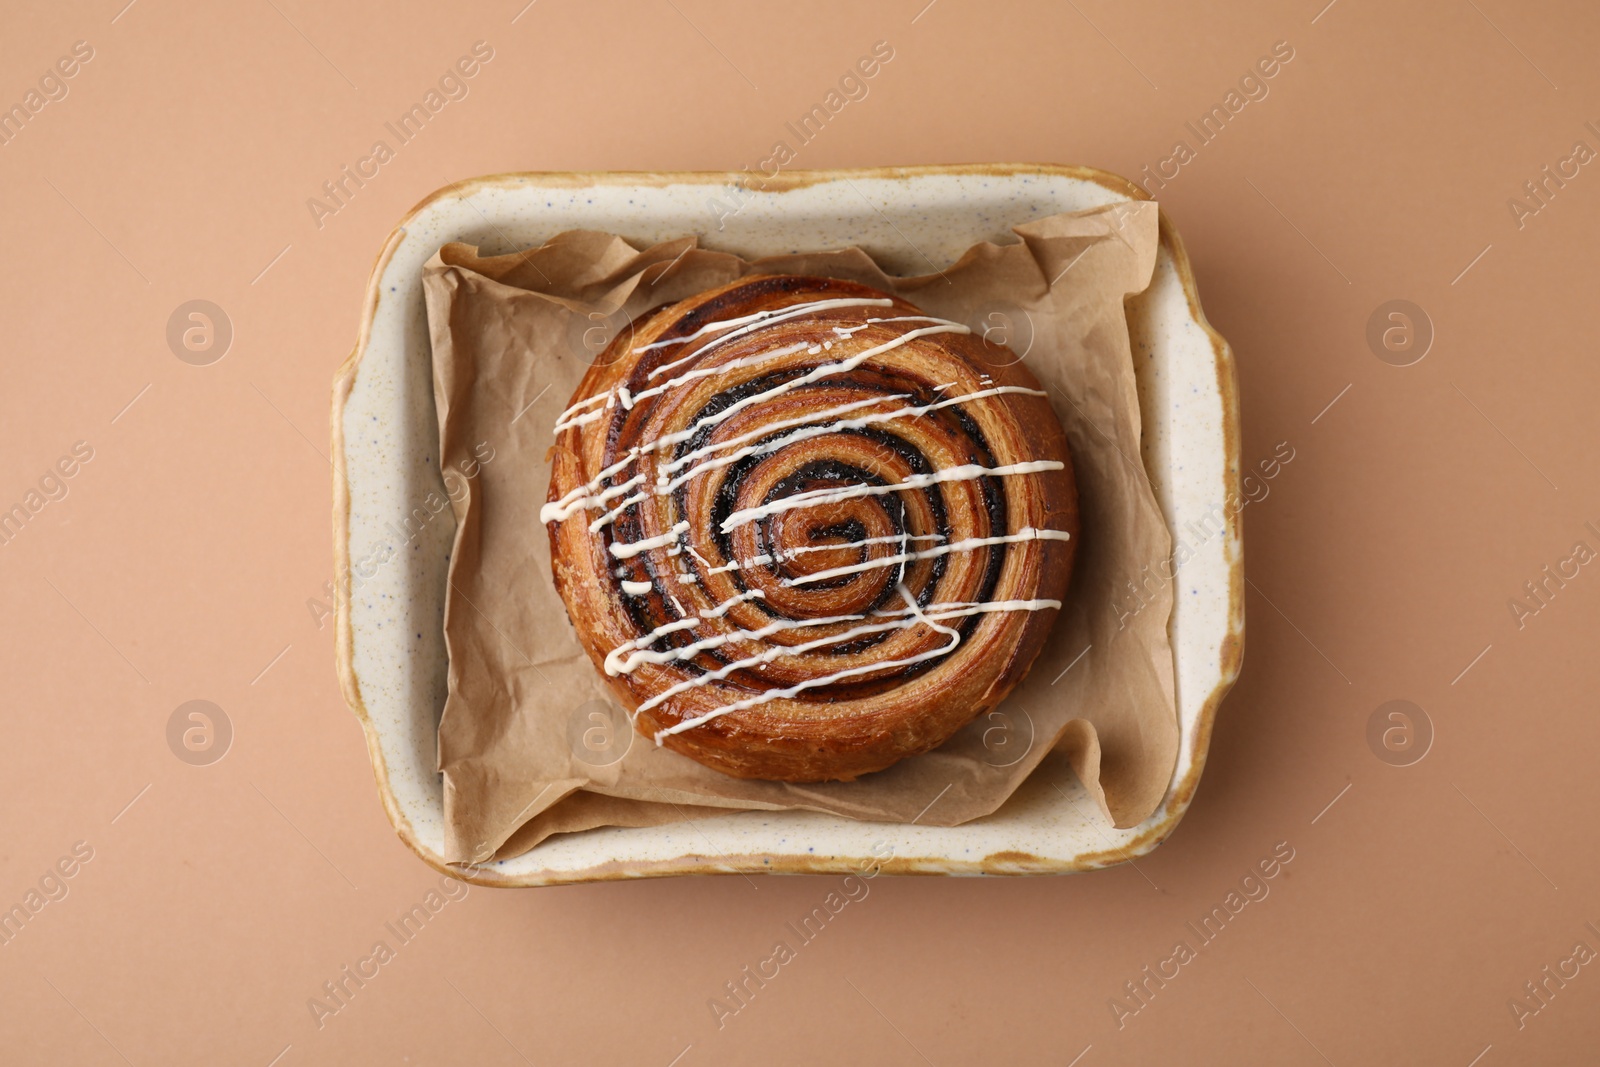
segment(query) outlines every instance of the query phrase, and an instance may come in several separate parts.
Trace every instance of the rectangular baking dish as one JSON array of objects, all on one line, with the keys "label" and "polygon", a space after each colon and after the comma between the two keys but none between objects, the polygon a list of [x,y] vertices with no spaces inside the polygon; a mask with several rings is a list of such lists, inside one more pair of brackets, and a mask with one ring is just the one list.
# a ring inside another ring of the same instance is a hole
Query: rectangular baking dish
[{"label": "rectangular baking dish", "polygon": [[948,265],[977,240],[1014,241],[1010,227],[1037,217],[1148,196],[1128,180],[1090,168],[1046,165],[971,165],[784,173],[758,193],[734,186],[743,175],[728,173],[532,173],[494,176],[457,183],[429,196],[403,219],[382,247],[367,289],[357,345],[335,379],[332,417],[338,668],[346,700],[363,726],[382,802],[400,837],[429,865],[482,885],[526,886],[693,873],[844,873],[874,866],[887,874],[1057,874],[1114,865],[1150,852],[1172,831],[1194,797],[1217,707],[1237,676],[1243,645],[1243,563],[1239,515],[1225,503],[1239,498],[1237,386],[1232,352],[1203,316],[1183,244],[1164,216],[1153,284],[1127,304],[1143,422],[1142,456],[1170,529],[1194,547],[1170,623],[1182,740],[1174,776],[1160,807],[1140,826],[1112,830],[1059,754],[1049,757],[995,814],[955,828],[862,822],[811,812],[742,812],[664,827],[599,829],[554,837],[525,855],[463,871],[444,864],[442,786],[435,768],[437,724],[447,690],[442,610],[453,521],[447,508],[422,529],[414,550],[387,557],[380,549],[428,494],[446,492],[435,461],[438,443],[421,281],[422,264],[445,242],[462,241],[501,255],[579,227],[620,233],[639,244],[695,233],[704,246],[752,256],[860,245],[892,271],[920,275]]}]

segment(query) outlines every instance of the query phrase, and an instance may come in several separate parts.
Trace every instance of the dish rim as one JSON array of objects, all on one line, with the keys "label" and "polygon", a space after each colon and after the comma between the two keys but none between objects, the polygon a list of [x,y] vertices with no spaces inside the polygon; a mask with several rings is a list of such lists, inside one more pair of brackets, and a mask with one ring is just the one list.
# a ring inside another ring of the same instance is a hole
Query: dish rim
[{"label": "dish rim", "polygon": [[[483,867],[449,864],[420,841],[393,792],[378,730],[366,708],[355,667],[350,601],[349,490],[343,425],[345,408],[370,343],[385,272],[414,218],[444,198],[468,196],[477,189],[527,183],[558,188],[738,184],[750,176],[739,171],[516,171],[467,178],[442,186],[420,200],[398,220],[378,251],[366,285],[356,343],[334,376],[331,407],[336,667],[344,700],[361,724],[375,781],[387,816],[401,841],[430,867],[473,884],[491,887],[522,887],[693,874],[750,873],[838,874],[842,857],[746,853],[707,855],[691,853],[665,860],[612,860],[554,877],[502,874]],[[1229,564],[1228,628],[1219,641],[1218,679],[1196,713],[1192,757],[1180,780],[1171,784],[1160,808],[1165,816],[1119,848],[1079,853],[1071,863],[1018,851],[992,852],[975,861],[944,857],[892,856],[876,862],[880,873],[936,875],[1062,874],[1116,865],[1148,853],[1169,836],[1187,812],[1204,771],[1217,710],[1239,676],[1244,649],[1244,588],[1242,510],[1225,515],[1224,542],[1237,547]],[[788,192],[832,181],[905,179],[932,176],[1011,176],[1033,173],[1088,181],[1136,201],[1156,199],[1129,178],[1094,167],[1067,164],[979,163],[797,170],[762,179],[761,192]],[[1159,241],[1167,247],[1193,319],[1210,342],[1222,409],[1225,497],[1241,498],[1239,399],[1235,358],[1230,345],[1205,318],[1185,243],[1164,212],[1159,216]]]}]

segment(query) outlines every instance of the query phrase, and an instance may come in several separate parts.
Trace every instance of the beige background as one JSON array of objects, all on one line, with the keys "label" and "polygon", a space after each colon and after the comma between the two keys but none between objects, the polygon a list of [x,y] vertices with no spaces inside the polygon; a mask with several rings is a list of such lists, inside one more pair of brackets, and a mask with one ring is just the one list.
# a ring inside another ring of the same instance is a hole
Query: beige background
[{"label": "beige background", "polygon": [[[1579,3],[1243,3],[1208,12],[1175,3],[789,5],[769,14],[723,0],[344,7],[275,0],[218,8],[115,0],[7,12],[0,40],[0,104],[11,105],[81,39],[95,54],[0,152],[6,385],[0,391],[0,508],[10,509],[80,440],[95,454],[0,552],[6,745],[0,752],[0,907],[18,903],[78,841],[94,855],[0,952],[0,1041],[6,1063],[446,1064],[847,1062],[964,1063],[1586,1064],[1600,1047],[1600,967],[1584,965],[1519,1025],[1507,1002],[1583,942],[1600,952],[1594,701],[1600,575],[1586,565],[1519,629],[1507,601],[1600,523],[1595,467],[1593,293],[1600,178],[1585,166],[1519,227],[1506,202],[1581,139],[1600,150],[1600,19]],[[330,378],[352,344],[360,294],[378,244],[404,209],[451,178],[518,169],[734,169],[753,163],[879,39],[895,57],[794,161],[804,167],[999,160],[1083,162],[1134,175],[1159,161],[1277,40],[1295,56],[1160,195],[1189,244],[1208,314],[1239,355],[1246,465],[1289,441],[1296,457],[1247,510],[1249,649],[1193,810],[1169,843],[1137,866],[1070,878],[1009,881],[879,880],[719,1030],[706,1003],[837,885],[834,879],[686,879],[523,892],[470,891],[403,945],[383,925],[422,900],[437,879],[395,839],[377,802],[360,732],[334,682],[331,628],[309,610],[331,577],[327,416]],[[318,229],[306,204],[479,39],[495,56],[423,132]],[[1280,841],[1295,859],[1120,1030],[1109,1002],[1171,947]],[[1395,368],[1368,349],[1367,319],[1392,298],[1420,304],[1437,333],[1426,359]],[[168,349],[167,318],[191,298],[220,304],[236,334],[220,361],[194,367]],[[1368,747],[1368,717],[1393,698],[1420,704],[1436,736],[1421,762],[1396,768]],[[235,730],[225,759],[194,767],[168,749],[167,719],[192,698],[219,704]],[[306,1002],[384,939],[396,955],[319,1030]]]}]

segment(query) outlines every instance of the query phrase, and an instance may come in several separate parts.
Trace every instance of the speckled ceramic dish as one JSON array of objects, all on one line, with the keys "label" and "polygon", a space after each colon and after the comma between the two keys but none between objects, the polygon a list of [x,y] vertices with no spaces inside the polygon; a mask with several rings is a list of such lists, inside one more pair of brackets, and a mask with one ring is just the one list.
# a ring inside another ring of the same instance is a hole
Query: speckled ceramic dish
[{"label": "speckled ceramic dish", "polygon": [[[707,201],[728,199],[732,173],[509,174],[464,182],[434,193],[403,219],[382,248],[368,287],[357,347],[336,378],[333,405],[335,551],[339,584],[337,663],[347,701],[363,725],[381,797],[398,833],[425,861],[444,871],[442,787],[435,766],[437,724],[447,690],[442,625],[448,549],[453,533],[448,510],[422,532],[417,549],[380,565],[375,551],[429,491],[445,492],[432,458],[438,446],[420,268],[441,243],[464,240],[494,255],[535,244],[573,227],[613,231],[647,243],[696,232],[706,246],[750,256],[861,245],[892,270],[913,274],[950,264],[976,240],[1011,240],[1010,227],[1040,216],[1147,196],[1124,178],[1085,168],[1030,164],[787,173],[720,220]],[[1204,320],[1181,240],[1163,218],[1154,283],[1128,305],[1144,426],[1143,457],[1171,530],[1194,548],[1170,624],[1181,727],[1179,760],[1164,802],[1143,825],[1110,830],[1062,757],[1052,754],[996,814],[955,828],[866,823],[810,812],[745,812],[663,827],[601,829],[555,837],[527,854],[466,872],[479,884],[523,886],[673,874],[735,872],[841,873],[874,865],[888,873],[959,874],[1057,873],[1106,867],[1149,852],[1175,828],[1196,790],[1216,709],[1236,677],[1242,653],[1243,577],[1239,518],[1223,502],[1239,495],[1237,390],[1232,352]],[[351,567],[363,577],[352,597]]]}]

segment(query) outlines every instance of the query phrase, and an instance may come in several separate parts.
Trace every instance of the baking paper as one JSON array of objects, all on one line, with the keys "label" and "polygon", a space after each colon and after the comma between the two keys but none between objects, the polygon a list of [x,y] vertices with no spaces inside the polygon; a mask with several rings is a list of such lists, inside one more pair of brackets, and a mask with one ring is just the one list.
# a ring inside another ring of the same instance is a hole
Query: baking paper
[{"label": "baking paper", "polygon": [[[1040,219],[1014,228],[1015,242],[977,244],[941,272],[913,277],[890,276],[860,248],[750,260],[702,247],[693,235],[643,248],[619,235],[573,230],[525,252],[488,257],[461,243],[442,247],[424,270],[443,470],[473,472],[448,486],[457,526],[450,566],[444,630],[449,654],[448,695],[438,734],[449,862],[475,863],[518,855],[553,835],[608,825],[654,825],[734,809],[807,808],[865,820],[953,826],[994,812],[1053,747],[1065,749],[1078,776],[1114,826],[1135,826],[1159,805],[1176,762],[1178,730],[1170,640],[1171,584],[1142,581],[1150,564],[1170,558],[1172,542],[1140,458],[1140,415],[1123,300],[1149,285],[1159,240],[1156,204],[1138,201]],[[939,748],[849,783],[797,784],[731,778],[635,734],[616,696],[580,646],[551,580],[548,536],[538,514],[548,489],[553,426],[592,361],[629,321],[650,309],[756,272],[850,279],[903,297],[931,314],[963,322],[995,345],[1009,345],[1040,380],[1067,432],[1080,500],[1081,530],[1071,587],[1048,641],[1025,680],[993,711],[975,719]]]}]

